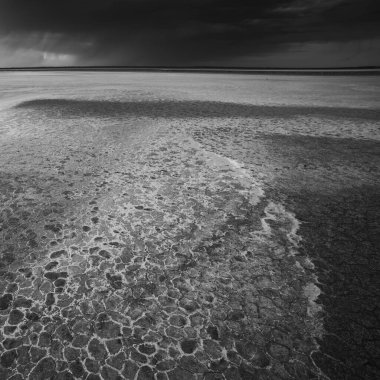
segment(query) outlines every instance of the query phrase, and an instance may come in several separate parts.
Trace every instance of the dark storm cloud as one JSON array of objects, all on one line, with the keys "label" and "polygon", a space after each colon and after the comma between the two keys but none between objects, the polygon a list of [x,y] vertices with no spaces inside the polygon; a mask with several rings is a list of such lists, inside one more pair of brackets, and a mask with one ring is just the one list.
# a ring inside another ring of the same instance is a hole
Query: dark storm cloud
[{"label": "dark storm cloud", "polygon": [[300,43],[361,41],[380,37],[380,8],[378,0],[236,0],[59,0],[0,0],[0,36],[15,47],[32,48],[64,54],[75,54],[84,62],[100,62],[104,64],[130,64],[177,65],[224,61],[247,54],[260,54],[286,50],[289,44]]}]

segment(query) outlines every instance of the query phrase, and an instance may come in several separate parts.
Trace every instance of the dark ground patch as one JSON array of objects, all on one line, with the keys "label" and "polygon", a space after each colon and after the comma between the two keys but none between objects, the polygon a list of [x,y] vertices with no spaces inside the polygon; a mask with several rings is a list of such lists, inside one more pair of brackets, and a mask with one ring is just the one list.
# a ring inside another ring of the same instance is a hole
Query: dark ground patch
[{"label": "dark ground patch", "polygon": [[267,150],[283,164],[282,169],[277,171],[276,179],[271,186],[273,197],[281,200],[302,222],[300,234],[303,238],[302,252],[310,256],[315,265],[322,293],[317,301],[323,305],[326,336],[319,342],[321,352],[314,354],[315,363],[332,379],[374,379],[380,377],[380,276],[380,203],[379,158],[380,146],[379,142],[344,139],[335,139],[298,136],[265,136],[263,140]]},{"label": "dark ground patch", "polygon": [[306,115],[309,116],[317,116],[334,117],[372,120],[376,120],[380,118],[380,111],[373,109],[334,107],[286,106],[268,106],[211,101],[177,101],[171,100],[149,101],[115,101],[93,100],[59,99],[37,99],[20,103],[16,108],[33,108],[44,113],[49,117],[68,118],[89,116],[96,117],[107,117],[107,115],[130,116],[167,117],[181,118],[196,117],[218,117],[223,118],[232,116],[235,117],[271,118],[275,117],[282,118],[287,118]]},{"label": "dark ground patch", "polygon": [[326,335],[320,343],[321,353],[316,354],[314,358],[319,366],[333,379],[374,379],[380,376],[379,360],[380,356],[380,256],[378,250],[380,246],[380,187],[361,187],[345,189],[334,195],[326,195],[318,193],[304,192],[293,205],[293,209],[304,223],[300,230],[305,242],[302,249],[309,254],[316,266],[322,292],[319,301],[323,306],[325,314],[325,323]]}]

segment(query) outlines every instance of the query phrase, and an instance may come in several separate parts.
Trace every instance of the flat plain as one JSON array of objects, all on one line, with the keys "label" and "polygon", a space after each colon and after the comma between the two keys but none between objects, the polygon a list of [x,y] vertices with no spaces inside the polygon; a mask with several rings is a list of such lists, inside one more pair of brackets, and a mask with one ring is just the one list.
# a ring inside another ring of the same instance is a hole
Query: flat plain
[{"label": "flat plain", "polygon": [[380,158],[380,76],[284,76],[229,74],[112,72],[2,72],[0,78],[0,379],[193,379],[375,379],[380,377],[380,284],[379,229],[380,219],[379,178]]}]

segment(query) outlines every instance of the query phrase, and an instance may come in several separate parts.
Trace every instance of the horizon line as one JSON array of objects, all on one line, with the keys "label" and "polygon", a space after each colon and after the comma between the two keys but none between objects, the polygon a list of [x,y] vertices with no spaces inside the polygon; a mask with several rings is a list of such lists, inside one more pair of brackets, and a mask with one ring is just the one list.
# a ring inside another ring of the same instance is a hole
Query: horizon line
[{"label": "horizon line", "polygon": [[326,75],[380,75],[380,66],[361,66],[339,67],[311,67],[305,68],[297,67],[249,67],[227,66],[137,66],[107,65],[103,66],[97,65],[81,65],[79,66],[46,66],[0,67],[0,72],[13,71],[103,71],[138,71],[142,72],[146,71],[151,72],[178,72],[189,73],[193,72],[202,73],[232,73],[240,74],[244,73],[249,74],[303,74]]}]

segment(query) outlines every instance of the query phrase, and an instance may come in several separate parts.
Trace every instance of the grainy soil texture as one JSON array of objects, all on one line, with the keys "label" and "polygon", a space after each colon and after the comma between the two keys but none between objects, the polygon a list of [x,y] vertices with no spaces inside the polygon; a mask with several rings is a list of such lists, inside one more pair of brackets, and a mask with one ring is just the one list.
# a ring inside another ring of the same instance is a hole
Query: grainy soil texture
[{"label": "grainy soil texture", "polygon": [[84,379],[191,380],[380,379],[380,255],[380,176],[380,85],[380,77],[265,76],[225,74],[66,72],[0,73],[0,379]]}]

